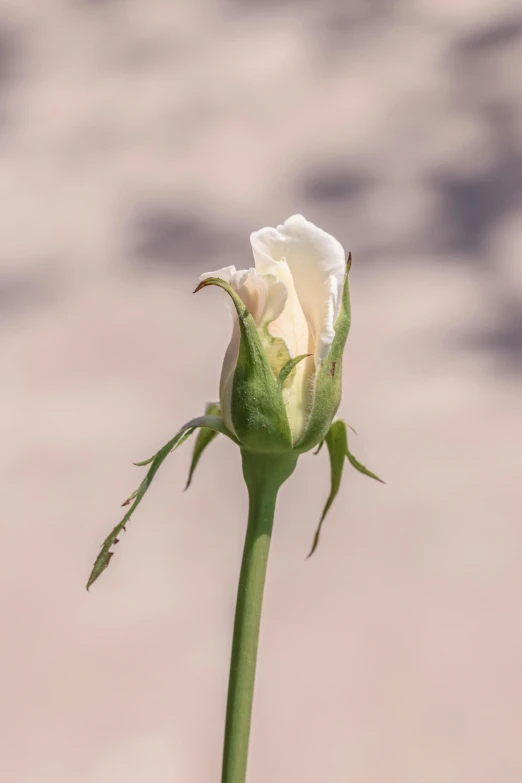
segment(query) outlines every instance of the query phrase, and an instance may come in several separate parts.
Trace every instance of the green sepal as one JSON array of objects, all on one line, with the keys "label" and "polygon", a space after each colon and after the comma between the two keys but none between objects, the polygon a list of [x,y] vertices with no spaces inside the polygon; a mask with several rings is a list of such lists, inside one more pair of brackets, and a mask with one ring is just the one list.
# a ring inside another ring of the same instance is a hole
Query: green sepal
[{"label": "green sepal", "polygon": [[325,518],[339,490],[344,466],[344,462],[348,447],[347,440],[346,426],[343,420],[338,420],[332,424],[324,440],[327,446],[329,454],[331,470],[331,490],[319,522],[308,557],[311,557],[318,545],[322,526]]},{"label": "green sepal", "polygon": [[283,387],[285,382],[288,378],[296,366],[303,360],[309,357],[312,354],[303,354],[289,360],[282,368],[277,378],[278,384],[281,390]]},{"label": "green sepal", "polygon": [[262,346],[265,352],[270,366],[275,377],[278,378],[281,370],[290,359],[290,354],[286,342],[281,338],[272,336],[269,331],[270,322],[265,322],[258,330]]},{"label": "green sepal", "polygon": [[342,379],[343,353],[351,322],[351,315],[349,285],[349,273],[351,266],[351,254],[349,254],[346,266],[344,282],[340,308],[335,325],[335,335],[328,354],[321,364],[317,373],[315,381],[312,408],[304,433],[294,448],[300,452],[305,452],[315,447],[325,438],[340,404],[342,392]]},{"label": "green sepal", "polygon": [[346,457],[352,466],[365,475],[384,484],[385,482],[359,462],[349,450],[347,432],[347,427],[355,432],[351,426],[346,424],[343,420],[337,420],[331,426],[325,438],[319,445],[314,454],[318,453],[325,441],[329,452],[331,471],[331,490],[315,534],[309,557],[314,553],[318,545],[323,522],[339,490],[344,467],[344,458]]},{"label": "green sepal", "polygon": [[374,473],[368,469],[358,461],[354,455],[349,451],[348,443],[347,441],[346,450],[346,456],[351,465],[357,470],[361,473],[381,483],[385,484],[385,482]]},{"label": "green sepal", "polygon": [[[319,442],[319,443],[316,449],[313,453],[313,455],[318,455],[321,450],[325,442],[325,438]],[[355,429],[350,425],[346,423],[345,423],[347,428],[348,428],[355,434],[357,434]]]},{"label": "green sepal", "polygon": [[[216,438],[219,433],[215,430],[207,427],[201,427],[197,435],[187,481],[185,491],[189,488],[195,470],[203,452],[212,441]],[[220,408],[218,403],[207,403],[205,410],[205,415],[220,415]]]},{"label": "green sepal", "polygon": [[148,489],[154,477],[161,465],[169,454],[180,445],[198,428],[203,427],[211,429],[226,435],[237,444],[237,439],[229,432],[220,416],[209,416],[196,417],[184,425],[173,438],[160,449],[152,458],[140,464],[151,464],[146,475],[139,487],[128,499],[123,505],[127,505],[132,500],[132,504],[119,524],[115,526],[103,543],[101,550],[93,566],[87,585],[87,591],[108,566],[113,554],[111,547],[117,543],[118,536],[125,527]]},{"label": "green sepal", "polygon": [[[194,430],[186,430],[181,437],[177,443],[176,442],[175,448],[177,448],[183,444],[192,434]],[[133,463],[135,466],[140,467],[147,466],[153,462],[157,455],[157,454],[145,460],[138,462]]]},{"label": "green sepal", "polygon": [[292,441],[290,427],[281,391],[271,367],[254,320],[244,303],[232,287],[221,278],[206,278],[196,287],[196,292],[209,285],[216,285],[226,291],[231,298],[237,312],[240,330],[240,343],[238,357],[234,373],[231,404],[231,416],[234,429],[242,448],[256,452],[286,452],[292,450]]}]

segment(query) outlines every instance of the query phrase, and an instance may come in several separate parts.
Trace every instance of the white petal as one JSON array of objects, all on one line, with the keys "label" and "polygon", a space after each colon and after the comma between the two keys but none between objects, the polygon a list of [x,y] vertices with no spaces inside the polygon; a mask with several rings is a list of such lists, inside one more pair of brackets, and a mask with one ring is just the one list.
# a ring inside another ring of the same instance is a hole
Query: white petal
[{"label": "white petal", "polygon": [[[310,331],[296,292],[291,271],[285,261],[277,263],[276,273],[279,280],[284,282],[288,290],[288,298],[284,309],[280,316],[269,325],[268,330],[273,337],[283,339],[292,358],[304,354],[313,354],[315,346],[311,337]],[[311,388],[310,380],[315,370],[315,359],[311,356],[298,364],[294,370],[292,380],[284,387],[283,396],[289,421],[293,443],[297,440],[305,424],[308,413]]]},{"label": "white petal", "polygon": [[[275,320],[283,312],[288,293],[287,288],[284,281],[278,282],[273,275],[260,275],[256,269],[241,270],[237,271],[235,266],[228,266],[216,271],[202,274],[199,279],[202,281],[211,277],[219,278],[230,284],[243,301],[258,326]],[[235,308],[232,303],[232,313],[236,314]],[[226,294],[226,301],[231,302],[230,297]]]},{"label": "white petal", "polygon": [[326,356],[334,336],[334,325],[339,309],[345,270],[345,253],[343,248],[335,238],[320,229],[300,215],[295,215],[276,228],[265,228],[251,234],[251,241],[257,269],[261,274],[276,273],[281,262],[286,261],[291,272],[298,299],[307,322],[314,347],[314,354],[316,365]]},{"label": "white petal", "polygon": [[254,268],[236,273],[232,280],[231,284],[237,292],[255,321],[258,327],[279,317],[284,310],[288,292],[287,288],[284,282],[277,281],[273,275],[259,275]]},{"label": "white petal", "polygon": [[[288,291],[288,295],[285,307],[281,315],[268,326],[269,332],[273,337],[283,339],[288,349],[289,355],[293,357],[304,354],[314,354],[315,344],[297,294],[292,273],[283,256],[281,261],[277,257],[277,245],[279,238],[276,229],[264,229],[251,235],[251,242],[257,270],[263,274],[275,275],[279,281],[284,282]],[[310,405],[311,379],[315,369],[315,360],[313,356],[300,362],[295,368],[290,382],[285,385],[283,395],[292,435],[292,441],[296,441],[304,428]],[[275,259],[270,253],[275,244]]]},{"label": "white petal", "polygon": [[221,374],[219,388],[219,393],[221,413],[226,425],[233,434],[235,432],[232,422],[231,411],[231,403],[234,373],[237,361],[240,343],[240,333],[239,322],[236,315],[234,321],[232,335],[224,357]]},{"label": "white petal", "polygon": [[236,270],[235,266],[228,266],[214,272],[205,273],[200,275],[199,280],[202,281],[208,278],[213,277],[219,278],[230,284],[232,277],[236,274]]}]

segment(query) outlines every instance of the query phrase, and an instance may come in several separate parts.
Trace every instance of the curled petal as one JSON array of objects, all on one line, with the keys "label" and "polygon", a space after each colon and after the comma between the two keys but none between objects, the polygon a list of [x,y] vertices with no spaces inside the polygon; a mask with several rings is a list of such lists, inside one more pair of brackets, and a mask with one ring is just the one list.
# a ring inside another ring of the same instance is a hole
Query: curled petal
[{"label": "curled petal", "polygon": [[[276,280],[274,275],[262,275],[254,268],[237,271],[233,265],[216,271],[200,275],[200,281],[210,278],[219,278],[230,284],[239,295],[258,326],[274,321],[283,313],[288,294],[288,290],[285,282]],[[236,309],[232,307],[233,315],[237,318]],[[226,301],[230,302],[229,296]]]},{"label": "curled petal", "polygon": [[345,252],[340,243],[333,237],[317,227],[300,215],[295,215],[276,228],[265,228],[251,234],[251,241],[257,270],[262,274],[277,274],[278,265],[285,262],[290,270],[298,299],[307,322],[313,344],[316,366],[324,359],[328,352],[334,336],[334,325],[339,309],[345,269]]}]

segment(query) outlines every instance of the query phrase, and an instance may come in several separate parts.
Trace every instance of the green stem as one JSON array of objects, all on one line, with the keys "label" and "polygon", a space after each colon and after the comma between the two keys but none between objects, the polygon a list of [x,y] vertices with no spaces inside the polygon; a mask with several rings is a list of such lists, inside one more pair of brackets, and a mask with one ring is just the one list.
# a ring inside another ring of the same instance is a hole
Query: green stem
[{"label": "green stem", "polygon": [[277,493],[280,487],[292,473],[297,461],[297,455],[255,454],[243,451],[243,472],[249,495],[249,515],[238,589],[231,660],[223,757],[222,783],[245,783],[257,654],[263,595]]}]

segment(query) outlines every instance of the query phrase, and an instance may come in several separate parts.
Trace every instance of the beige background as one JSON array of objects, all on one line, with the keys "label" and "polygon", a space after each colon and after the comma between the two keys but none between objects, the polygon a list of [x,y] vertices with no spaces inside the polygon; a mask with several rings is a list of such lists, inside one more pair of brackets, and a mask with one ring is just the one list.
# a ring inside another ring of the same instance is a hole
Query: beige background
[{"label": "beige background", "polygon": [[7,783],[193,783],[218,782],[233,608],[247,508],[236,448],[220,438],[204,458],[190,492],[182,494],[190,453],[188,446],[170,458],[123,538],[109,570],[88,595],[83,588],[99,546],[143,473],[130,463],[148,456],[216,394],[220,366],[230,327],[218,291],[191,295],[199,274],[227,263],[250,264],[249,231],[299,212],[336,235],[353,254],[353,328],[348,345],[342,413],[359,432],[352,450],[389,483],[384,488],[349,469],[314,559],[304,562],[328,488],[327,454],[304,457],[280,498],[266,597],[248,783],[519,783],[522,778],[522,528],[521,524],[522,360],[522,17],[519,2],[475,0],[284,2],[89,0],[4,1],[0,7],[0,435],[1,557],[0,778]]}]

